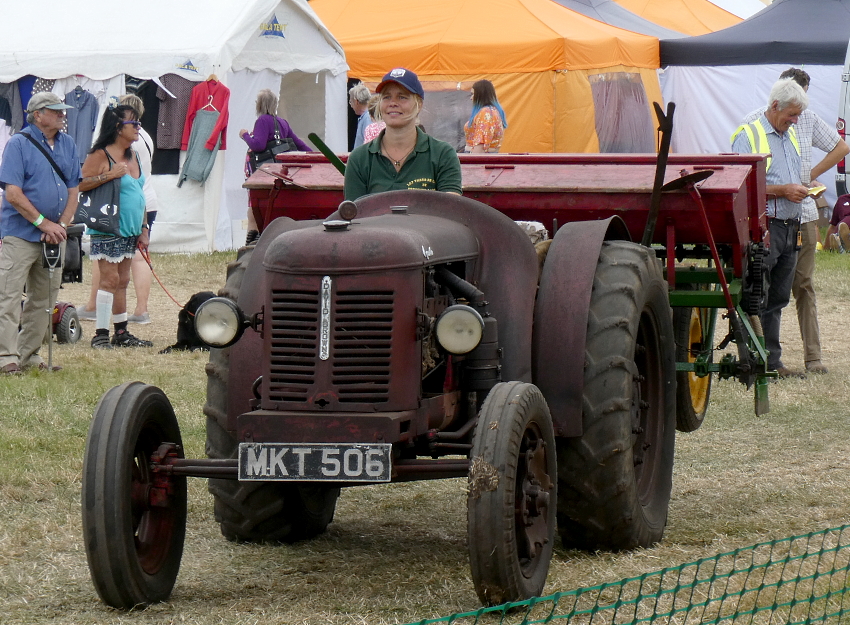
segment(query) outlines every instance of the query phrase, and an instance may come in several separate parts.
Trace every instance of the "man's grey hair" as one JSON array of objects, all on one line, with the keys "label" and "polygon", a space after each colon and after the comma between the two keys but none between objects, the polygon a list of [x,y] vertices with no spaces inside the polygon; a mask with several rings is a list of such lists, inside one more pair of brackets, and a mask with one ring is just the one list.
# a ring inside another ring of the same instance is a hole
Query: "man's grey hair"
[{"label": "man's grey hair", "polygon": [[794,79],[784,79],[776,82],[773,86],[770,93],[768,101],[768,108],[772,107],[773,102],[777,102],[779,111],[790,106],[798,106],[804,111],[808,106],[808,97],[806,93]]},{"label": "man's grey hair", "polygon": [[366,85],[361,82],[352,87],[349,91],[349,95],[361,104],[366,105],[370,99],[371,95],[370,91]]}]

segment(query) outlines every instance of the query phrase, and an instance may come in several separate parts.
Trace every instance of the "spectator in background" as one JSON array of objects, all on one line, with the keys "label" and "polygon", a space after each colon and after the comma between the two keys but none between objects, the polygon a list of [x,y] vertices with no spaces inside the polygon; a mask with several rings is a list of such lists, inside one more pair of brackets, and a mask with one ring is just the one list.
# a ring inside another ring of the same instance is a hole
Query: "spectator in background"
[{"label": "spectator in background", "polygon": [[[74,217],[81,174],[76,144],[67,134],[60,132],[65,123],[65,110],[71,107],[63,103],[57,95],[46,92],[34,95],[28,102],[27,127],[9,139],[0,168],[0,185],[6,190],[0,209],[0,228],[3,234],[3,244],[0,248],[0,343],[0,375],[15,375],[30,367],[46,370],[48,366],[38,354],[47,330],[46,312],[57,300],[62,271],[54,271],[52,277],[42,264],[44,243],[60,245],[60,254],[64,258],[64,245],[67,238],[66,229]],[[22,312],[21,303],[25,285],[28,293]],[[46,154],[50,154],[58,169],[54,168]]]},{"label": "spectator in background", "polygon": [[466,141],[465,152],[478,153],[492,153],[499,152],[507,124],[504,111],[498,101],[493,84],[489,80],[483,79],[473,83],[471,98],[473,105],[469,119],[464,126],[464,130]]},{"label": "spectator in background", "polygon": [[[248,144],[249,152],[246,156],[245,172],[247,177],[254,173],[251,163],[250,152],[261,152],[265,150],[267,145],[275,136],[276,120],[281,139],[291,139],[294,143],[298,150],[307,152],[311,151],[308,145],[296,136],[286,120],[276,115],[278,104],[278,96],[268,89],[258,91],[256,102],[256,112],[258,116],[252,132],[242,128],[238,135]],[[252,245],[259,237],[258,227],[251,208],[247,210],[248,230],[246,240],[246,245]]]},{"label": "spectator in background", "polygon": [[370,117],[368,107],[371,94],[368,88],[362,83],[358,83],[349,90],[349,103],[353,111],[358,117],[358,121],[353,148],[355,149],[364,143],[364,136],[365,128],[373,121]]},{"label": "spectator in background", "polygon": [[377,137],[386,126],[385,122],[382,121],[380,111],[380,94],[376,93],[369,98],[368,111],[370,116],[374,121],[367,126],[364,131],[364,143],[367,143]]},{"label": "spectator in background", "polygon": [[825,249],[833,252],[846,253],[850,252],[850,194],[846,194],[837,198],[832,214],[826,236]]},{"label": "spectator in background", "polygon": [[[136,250],[131,265],[131,273],[136,299],[134,313],[128,316],[128,323],[149,324],[151,319],[148,310],[148,302],[152,284],[152,271],[140,252]],[[145,198],[145,208],[149,233],[157,216],[158,204],[157,196],[152,184],[151,173],[151,164],[154,147],[153,140],[144,128],[139,127],[139,137],[132,146],[138,155],[145,178],[143,189]],[[95,321],[96,316],[96,300],[100,276],[99,263],[92,262],[92,284],[88,301],[84,307],[77,308],[78,318]],[[140,120],[144,113],[144,107],[140,97],[130,94],[119,97],[119,103],[133,107]]]},{"label": "spectator in background", "polygon": [[[120,179],[120,208],[119,215],[120,235],[115,235],[87,229],[91,239],[90,257],[99,264],[99,286],[96,296],[96,330],[90,346],[96,349],[111,349],[115,347],[151,347],[152,342],[134,337],[127,329],[128,322],[126,292],[130,278],[131,264],[138,246],[146,250],[149,239],[145,210],[144,179],[139,156],[132,147],[139,137],[141,125],[137,111],[131,106],[110,104],[103,114],[99,134],[82,168],[83,178],[80,184],[81,192],[93,189],[115,179]],[[109,330],[110,319],[114,326],[114,334],[110,341]]]},{"label": "spectator in background", "polygon": [[[807,373],[824,374],[829,371],[821,361],[821,346],[813,277],[818,239],[818,212],[813,196],[807,196],[802,200],[800,220],[801,246],[797,256],[792,288],[804,351],[804,362]],[[799,144],[801,161],[801,180],[803,185],[814,188],[818,183],[817,178],[836,164],[850,151],[850,147],[838,134],[834,126],[827,123],[814,112],[807,108],[802,112],[796,125],[796,133]],[[790,68],[780,74],[780,79],[792,79],[807,93],[810,82],[809,74],[801,69]],[[763,107],[745,116],[743,124],[752,123],[767,109]],[[825,157],[812,166],[812,146],[826,153]]]},{"label": "spectator in background", "polygon": [[771,154],[766,163],[766,191],[768,198],[766,209],[768,220],[770,244],[765,266],[769,281],[766,306],[761,318],[768,355],[768,369],[777,371],[780,378],[806,377],[805,373],[786,367],[781,360],[780,326],[782,310],[789,303],[797,258],[797,237],[800,230],[801,203],[810,190],[801,183],[802,168],[799,142],[794,125],[808,105],[807,93],[793,80],[785,79],[774,84],[765,110],[754,122],[740,126],[732,136],[732,150],[739,153]]}]

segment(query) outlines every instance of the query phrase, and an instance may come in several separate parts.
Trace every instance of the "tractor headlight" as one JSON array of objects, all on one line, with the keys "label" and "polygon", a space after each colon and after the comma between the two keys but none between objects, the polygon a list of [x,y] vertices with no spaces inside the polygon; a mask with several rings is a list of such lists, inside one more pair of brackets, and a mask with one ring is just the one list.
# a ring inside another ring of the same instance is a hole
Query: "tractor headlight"
[{"label": "tractor headlight", "polygon": [[471,307],[464,305],[455,305],[446,308],[436,321],[436,336],[439,343],[447,352],[458,355],[468,353],[477,347],[483,336],[484,322],[480,314]]},{"label": "tractor headlight", "polygon": [[241,337],[247,324],[245,315],[232,300],[220,297],[215,297],[206,301],[197,309],[195,317],[195,327],[199,337],[209,346],[215,348],[223,348],[232,345]]}]

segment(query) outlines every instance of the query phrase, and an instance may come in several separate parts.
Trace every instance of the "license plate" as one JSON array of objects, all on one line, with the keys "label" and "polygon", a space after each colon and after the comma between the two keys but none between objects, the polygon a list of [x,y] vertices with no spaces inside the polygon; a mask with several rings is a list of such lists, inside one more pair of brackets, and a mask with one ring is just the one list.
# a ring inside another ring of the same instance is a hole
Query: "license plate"
[{"label": "license plate", "polygon": [[297,444],[271,443],[239,443],[239,481],[259,480],[264,481],[321,481],[344,482],[389,482],[391,478],[391,444],[329,444],[319,443]]}]

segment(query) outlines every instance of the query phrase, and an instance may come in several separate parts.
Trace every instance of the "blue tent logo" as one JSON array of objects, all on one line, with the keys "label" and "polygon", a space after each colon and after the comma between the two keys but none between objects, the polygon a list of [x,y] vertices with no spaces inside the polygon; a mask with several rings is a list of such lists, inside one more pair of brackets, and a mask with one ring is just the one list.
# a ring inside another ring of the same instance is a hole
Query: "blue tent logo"
[{"label": "blue tent logo", "polygon": [[193,64],[193,62],[188,58],[184,63],[177,65],[176,68],[180,70],[189,71],[195,73],[199,73],[199,68]]},{"label": "blue tent logo", "polygon": [[260,37],[275,37],[286,38],[284,32],[287,24],[280,24],[275,14],[273,15],[272,20],[266,23],[261,23],[260,28]]}]

